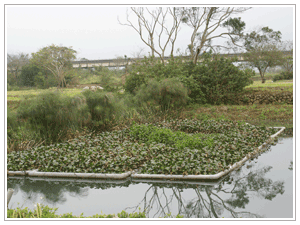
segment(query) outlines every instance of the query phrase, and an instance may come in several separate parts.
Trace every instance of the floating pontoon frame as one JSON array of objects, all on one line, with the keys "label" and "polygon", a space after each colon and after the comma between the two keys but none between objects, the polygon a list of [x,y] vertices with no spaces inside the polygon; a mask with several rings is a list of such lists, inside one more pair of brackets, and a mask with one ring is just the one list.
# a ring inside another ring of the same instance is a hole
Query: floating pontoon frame
[{"label": "floating pontoon frame", "polygon": [[173,180],[217,180],[226,175],[230,172],[242,166],[246,161],[255,156],[262,151],[263,147],[267,146],[272,140],[284,131],[285,127],[273,127],[281,130],[271,136],[268,140],[240,161],[230,166],[230,168],[217,174],[211,175],[175,175],[153,174],[141,174],[134,172],[128,172],[120,174],[111,174],[89,173],[75,173],[53,172],[38,172],[37,170],[29,171],[8,171],[8,176],[21,176],[44,177],[52,177],[59,178],[57,177],[66,178],[74,178],[97,179],[124,179],[130,177],[136,179],[147,179],[145,180],[153,179],[157,179],[162,180],[160,179]]}]

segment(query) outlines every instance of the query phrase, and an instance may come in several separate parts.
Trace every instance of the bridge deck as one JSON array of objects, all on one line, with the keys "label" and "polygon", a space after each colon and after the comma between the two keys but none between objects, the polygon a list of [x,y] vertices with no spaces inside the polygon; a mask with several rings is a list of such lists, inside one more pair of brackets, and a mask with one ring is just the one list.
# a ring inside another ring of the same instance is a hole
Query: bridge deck
[{"label": "bridge deck", "polygon": [[[72,61],[73,67],[76,68],[80,67],[85,68],[91,67],[90,68],[99,66],[110,67],[123,67],[127,65],[129,65],[138,60],[141,60],[141,58],[131,58],[127,59],[114,59],[94,60],[76,61]],[[244,60],[243,53],[235,53],[231,54],[220,54],[220,56],[227,57],[236,57],[238,58],[238,62],[243,62]],[[285,54],[287,54],[291,55],[291,52],[286,51]],[[165,57],[165,60],[167,60],[171,57]],[[160,57],[155,57],[158,58]]]}]

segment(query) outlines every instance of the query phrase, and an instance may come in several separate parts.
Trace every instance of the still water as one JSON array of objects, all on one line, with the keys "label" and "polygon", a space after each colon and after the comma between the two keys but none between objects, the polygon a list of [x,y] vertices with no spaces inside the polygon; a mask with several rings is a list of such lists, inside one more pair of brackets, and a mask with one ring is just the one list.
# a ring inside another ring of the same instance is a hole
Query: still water
[{"label": "still water", "polygon": [[6,188],[14,188],[14,193],[9,204],[9,208],[24,207],[31,209],[35,208],[36,203],[41,203],[50,207],[58,207],[57,214],[67,213],[71,212],[75,215],[91,216],[97,214],[116,214],[122,211],[133,212],[145,211],[148,218],[164,217],[168,214],[175,215],[179,214],[187,218],[293,218],[294,209],[293,196],[293,138],[280,138],[276,145],[271,147],[256,159],[247,162],[242,168],[233,172],[222,180],[214,183],[196,182],[178,182],[146,181],[129,179],[120,181],[71,179],[57,179],[41,178],[9,177]]}]

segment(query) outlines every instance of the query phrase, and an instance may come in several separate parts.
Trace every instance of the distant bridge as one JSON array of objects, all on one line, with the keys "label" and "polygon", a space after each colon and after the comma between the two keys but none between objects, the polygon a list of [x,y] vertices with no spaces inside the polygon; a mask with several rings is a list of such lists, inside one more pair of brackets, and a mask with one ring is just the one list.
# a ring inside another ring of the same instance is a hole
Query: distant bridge
[{"label": "distant bridge", "polygon": [[[136,61],[143,59],[141,58],[130,58],[126,59],[114,59],[94,60],[88,60],[76,61],[72,61],[73,67],[74,68],[91,68],[100,66],[107,67],[124,67],[133,63]],[[237,61],[240,62],[241,62],[245,61],[243,55],[243,53],[234,53],[232,54],[220,54],[220,56],[228,57],[232,58],[233,57],[237,57]],[[284,53],[288,55],[292,55],[293,54],[289,51],[285,51]],[[165,57],[165,59],[166,61],[172,57]],[[155,57],[158,59],[159,59],[159,57]]]}]

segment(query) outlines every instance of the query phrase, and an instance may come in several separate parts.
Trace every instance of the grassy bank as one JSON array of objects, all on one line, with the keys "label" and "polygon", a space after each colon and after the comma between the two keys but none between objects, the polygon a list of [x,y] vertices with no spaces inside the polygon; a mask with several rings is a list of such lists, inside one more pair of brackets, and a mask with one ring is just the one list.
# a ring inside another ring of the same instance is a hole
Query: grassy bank
[{"label": "grassy bank", "polygon": [[[176,114],[181,118],[206,119],[215,119],[219,118],[223,119],[227,119],[235,121],[244,121],[255,125],[276,126],[284,126],[289,128],[293,128],[293,105],[282,104],[280,105],[263,105],[255,104],[253,105],[195,105],[189,106]],[[19,105],[18,102],[10,102],[8,106],[12,109],[16,109]],[[134,118],[138,120],[140,118]]]},{"label": "grassy bank", "polygon": [[[240,121],[247,122],[254,125],[271,127],[278,126],[282,126],[286,127],[289,135],[292,135],[293,121],[293,105],[287,104],[260,104],[238,105],[200,105],[194,104],[178,110],[168,110],[164,112],[155,112],[146,106],[143,108],[137,109],[128,105],[122,100],[116,105],[116,109],[122,109],[118,118],[105,123],[111,127],[108,129],[118,130],[122,129],[133,122],[140,123],[150,123],[162,121],[168,119],[195,119],[199,120],[214,119],[222,119],[234,121]],[[8,152],[15,150],[29,149],[43,144],[45,145],[47,140],[41,138],[38,132],[34,132],[24,120],[18,121],[19,125],[15,122],[17,118],[16,113],[21,101],[19,100],[8,100],[10,125],[14,125],[13,129],[8,130],[11,138],[8,141]],[[59,142],[65,141],[71,138],[75,138],[90,132],[87,128],[75,130],[71,128],[59,133]],[[8,96],[14,97],[20,99],[26,96],[30,98],[41,94],[36,90],[27,90],[21,91],[8,92]],[[78,96],[83,88],[62,89],[62,96],[71,97]],[[268,87],[269,83],[262,86],[272,92],[285,91],[293,87]],[[82,107],[76,98],[74,104],[79,104],[78,107]],[[77,119],[81,120],[80,114]],[[248,87],[251,89],[255,89],[255,87]],[[97,108],[94,110],[103,110]],[[122,99],[122,95],[118,95]],[[54,88],[53,92],[57,90]],[[42,92],[47,90],[40,90]],[[65,126],[63,128],[69,128]]]},{"label": "grassy bank", "polygon": [[246,87],[246,89],[257,88],[263,89],[273,88],[277,88],[277,90],[280,90],[280,88],[283,88],[288,91],[293,91],[293,81],[291,80],[282,80],[275,82],[274,82],[271,80],[266,80],[265,84],[260,81],[254,81],[253,84],[250,85]]}]

